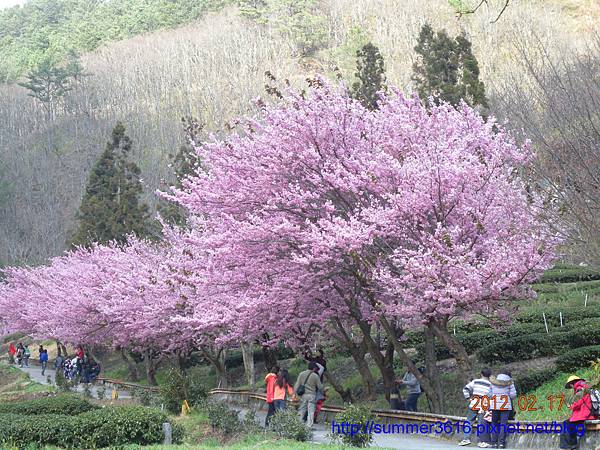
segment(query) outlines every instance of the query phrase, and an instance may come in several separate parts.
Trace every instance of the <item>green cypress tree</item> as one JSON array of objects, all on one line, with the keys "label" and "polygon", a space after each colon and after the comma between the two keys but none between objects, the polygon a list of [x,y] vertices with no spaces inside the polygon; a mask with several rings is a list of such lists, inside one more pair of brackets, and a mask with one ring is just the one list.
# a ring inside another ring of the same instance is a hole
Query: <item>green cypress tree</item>
[{"label": "green cypress tree", "polygon": [[78,226],[69,243],[73,246],[89,246],[93,241],[104,244],[112,240],[122,243],[126,241],[127,234],[134,234],[140,237],[147,237],[152,236],[155,228],[150,220],[147,205],[139,200],[143,190],[140,178],[140,170],[135,163],[128,161],[129,153],[131,149],[131,140],[125,133],[125,128],[122,123],[118,122],[112,132],[112,136],[101,156],[92,169],[77,216]]},{"label": "green cypress tree", "polygon": [[470,42],[463,33],[452,40],[444,29],[435,33],[429,24],[424,24],[420,32],[415,50],[417,54],[417,60],[413,67],[413,77],[419,96],[425,101],[432,95],[441,100],[457,106],[462,98],[470,106],[487,108],[488,104],[486,99],[484,83],[479,80],[479,71],[478,62],[473,54]]},{"label": "green cypress tree", "polygon": [[352,97],[358,100],[367,108],[373,110],[377,109],[378,98],[377,93],[385,88],[385,72],[384,59],[379,50],[376,46],[369,42],[357,51],[357,71],[355,75],[357,80],[352,87]]},{"label": "green cypress tree", "polygon": [[[183,179],[194,172],[198,162],[193,148],[193,144],[199,141],[203,126],[199,121],[191,117],[184,117],[182,120],[188,144],[180,146],[178,153],[173,158],[173,162],[175,179],[173,185],[177,188],[181,189]],[[166,223],[174,225],[183,226],[187,218],[186,210],[180,206],[172,202],[160,199],[158,209],[161,216]]]}]

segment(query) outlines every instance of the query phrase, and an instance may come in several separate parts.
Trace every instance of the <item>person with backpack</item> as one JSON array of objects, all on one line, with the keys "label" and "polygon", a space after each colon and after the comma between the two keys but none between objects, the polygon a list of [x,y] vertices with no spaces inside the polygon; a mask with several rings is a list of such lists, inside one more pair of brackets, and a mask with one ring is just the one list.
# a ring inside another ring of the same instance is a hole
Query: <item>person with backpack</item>
[{"label": "person with backpack", "polygon": [[489,407],[492,413],[492,421],[491,444],[496,448],[506,448],[507,425],[512,409],[512,403],[517,395],[515,386],[512,377],[505,371],[495,376],[490,377],[491,385],[491,393]]},{"label": "person with backpack", "polygon": [[299,418],[303,421],[306,413],[306,425],[310,428],[312,428],[314,421],[314,416],[316,409],[316,399],[318,391],[323,391],[323,384],[319,375],[319,368],[316,362],[311,361],[308,365],[308,369],[300,373],[294,387],[297,396],[300,397],[300,405],[298,411]]},{"label": "person with backpack", "polygon": [[270,372],[266,375],[265,379],[266,387],[266,400],[268,407],[267,415],[265,421],[265,427],[268,427],[271,417],[275,414],[274,397],[275,384],[280,370],[278,366],[274,366],[276,367],[271,368]]},{"label": "person with backpack", "polygon": [[[480,373],[480,377],[469,382],[463,389],[463,395],[468,404],[468,409],[466,419],[470,426],[465,428],[464,438],[459,442],[459,446],[471,445],[471,435],[476,429],[475,421],[479,425],[487,425],[484,421],[484,415],[486,411],[481,406],[481,399],[485,398],[489,399],[491,397],[492,385],[490,379],[492,371],[488,368],[483,368]],[[484,433],[479,435],[478,441],[478,447],[483,448],[487,448],[491,447],[489,433]]]},{"label": "person with backpack", "polygon": [[573,388],[572,402],[569,406],[572,412],[571,416],[568,421],[565,421],[560,437],[560,449],[575,449],[579,447],[578,436],[582,427],[585,431],[585,421],[597,419],[600,412],[600,392],[596,389],[591,389],[585,380],[575,375],[571,375],[567,380],[565,385],[565,389]]},{"label": "person with backpack", "polygon": [[286,409],[286,395],[293,395],[294,393],[293,387],[291,381],[290,376],[287,369],[281,369],[278,374],[277,379],[274,386],[274,391],[273,402],[275,411],[281,411]]},{"label": "person with backpack", "polygon": [[23,351],[23,363],[25,367],[29,367],[28,362],[31,355],[28,345],[25,345]]},{"label": "person with backpack", "polygon": [[48,355],[47,350],[42,347],[39,348],[43,348],[42,349],[39,354],[39,361],[42,369],[41,373],[43,377],[44,374],[47,366],[48,360]]}]

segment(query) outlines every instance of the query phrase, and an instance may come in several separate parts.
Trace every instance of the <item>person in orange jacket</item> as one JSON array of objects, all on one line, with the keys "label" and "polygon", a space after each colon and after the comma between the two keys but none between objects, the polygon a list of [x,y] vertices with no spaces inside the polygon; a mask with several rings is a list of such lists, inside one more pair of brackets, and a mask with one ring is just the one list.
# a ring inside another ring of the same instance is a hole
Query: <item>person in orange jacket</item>
[{"label": "person in orange jacket", "polygon": [[566,389],[573,388],[573,401],[569,408],[572,412],[571,417],[563,425],[563,429],[560,438],[560,449],[575,449],[579,447],[578,436],[582,437],[585,432],[585,420],[592,420],[597,418],[592,409],[592,403],[589,391],[590,387],[585,380],[575,375],[570,375],[565,386]]},{"label": "person in orange jacket", "polygon": [[275,413],[274,399],[274,395],[275,385],[280,368],[276,366],[271,368],[270,372],[266,375],[265,379],[266,387],[266,400],[268,407],[267,415],[265,421],[265,427],[268,427],[270,419]]}]

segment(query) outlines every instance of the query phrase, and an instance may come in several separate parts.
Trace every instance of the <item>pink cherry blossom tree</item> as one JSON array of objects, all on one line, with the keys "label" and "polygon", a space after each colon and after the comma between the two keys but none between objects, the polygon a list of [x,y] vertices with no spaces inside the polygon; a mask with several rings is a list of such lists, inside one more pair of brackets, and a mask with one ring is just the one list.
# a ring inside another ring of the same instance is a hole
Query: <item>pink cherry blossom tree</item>
[{"label": "pink cherry blossom tree", "polygon": [[[197,149],[206,171],[197,173],[167,196],[200,218],[203,232],[200,245],[210,254],[210,270],[205,279],[208,286],[227,291],[228,303],[239,310],[237,331],[276,329],[282,337],[292,329],[334,320],[341,316],[352,317],[357,325],[380,323],[404,363],[418,377],[429,396],[437,397],[430,379],[420,373],[405,352],[398,338],[407,327],[425,326],[454,353],[464,377],[470,366],[464,348],[448,333],[447,324],[451,317],[469,317],[476,314],[502,314],[510,300],[532,294],[525,287],[551,264],[557,242],[539,219],[544,212],[540,199],[528,187],[526,173],[533,156],[527,143],[520,147],[503,126],[462,104],[457,110],[448,105],[424,107],[416,97],[407,98],[397,91],[382,100],[380,110],[368,111],[349,97],[344,89],[336,89],[317,81],[318,86],[305,95],[289,91],[280,105],[264,108],[259,117],[241,122],[241,132]],[[362,326],[364,338],[370,341],[370,328]],[[370,345],[372,356],[380,351]]]}]

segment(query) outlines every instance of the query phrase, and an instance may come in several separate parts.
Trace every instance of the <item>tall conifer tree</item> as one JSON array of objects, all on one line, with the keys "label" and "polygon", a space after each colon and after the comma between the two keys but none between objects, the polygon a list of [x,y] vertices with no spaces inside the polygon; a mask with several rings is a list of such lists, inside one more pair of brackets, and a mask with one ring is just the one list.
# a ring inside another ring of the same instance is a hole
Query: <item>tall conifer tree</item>
[{"label": "tall conifer tree", "polygon": [[125,243],[127,234],[134,234],[140,237],[147,237],[152,235],[153,227],[149,217],[148,206],[139,199],[143,191],[140,176],[140,170],[135,163],[128,160],[131,149],[131,140],[125,133],[125,128],[123,124],[118,122],[112,132],[112,136],[100,158],[93,166],[77,216],[79,224],[70,242],[72,246],[79,245],[88,246],[93,242],[106,243],[112,240]]},{"label": "tall conifer tree", "polygon": [[413,79],[420,97],[426,102],[431,95],[457,106],[462,98],[470,106],[487,108],[488,104],[486,99],[484,83],[479,80],[479,70],[478,63],[472,51],[471,42],[462,34],[453,39],[449,37],[445,30],[435,32],[428,23],[421,28],[416,49],[418,58],[413,67]]},{"label": "tall conifer tree", "polygon": [[357,70],[356,74],[357,81],[353,84],[352,91],[352,97],[358,100],[367,108],[373,110],[377,109],[378,96],[377,93],[385,89],[385,72],[384,59],[379,50],[373,43],[367,43],[362,48],[357,51]]}]

